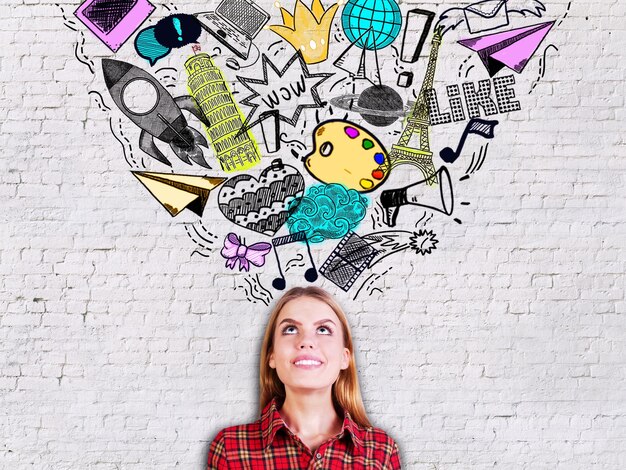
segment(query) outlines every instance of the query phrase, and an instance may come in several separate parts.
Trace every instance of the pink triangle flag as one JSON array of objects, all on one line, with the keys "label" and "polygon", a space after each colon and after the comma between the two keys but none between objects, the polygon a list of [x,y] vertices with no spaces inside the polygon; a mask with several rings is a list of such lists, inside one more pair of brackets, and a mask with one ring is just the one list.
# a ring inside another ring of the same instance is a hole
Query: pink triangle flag
[{"label": "pink triangle flag", "polygon": [[458,43],[478,53],[481,60],[492,77],[505,66],[518,73],[522,72],[528,62],[552,27],[555,21],[543,23],[479,37],[460,40]]}]

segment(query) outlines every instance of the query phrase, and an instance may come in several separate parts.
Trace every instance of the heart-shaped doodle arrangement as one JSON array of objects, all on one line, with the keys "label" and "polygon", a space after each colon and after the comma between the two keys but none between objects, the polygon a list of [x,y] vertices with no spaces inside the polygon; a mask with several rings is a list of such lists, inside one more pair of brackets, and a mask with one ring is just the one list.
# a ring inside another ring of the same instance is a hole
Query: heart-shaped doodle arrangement
[{"label": "heart-shaped doodle arrangement", "polygon": [[275,159],[271,165],[262,172],[258,180],[251,176],[243,174],[230,179],[223,184],[219,193],[218,200],[219,209],[228,220],[240,226],[268,236],[273,236],[284,224],[289,216],[288,207],[292,200],[302,197],[304,190],[304,178],[295,167],[283,164],[281,159]]}]

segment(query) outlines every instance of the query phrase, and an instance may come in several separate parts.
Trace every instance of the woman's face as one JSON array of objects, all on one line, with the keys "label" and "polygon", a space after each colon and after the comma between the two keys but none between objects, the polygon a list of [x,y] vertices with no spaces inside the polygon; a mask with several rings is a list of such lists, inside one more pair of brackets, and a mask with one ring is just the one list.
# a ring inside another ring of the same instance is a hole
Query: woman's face
[{"label": "woman's face", "polygon": [[337,379],[341,370],[349,368],[350,352],[344,345],[342,325],[332,308],[322,301],[309,297],[300,297],[287,302],[278,316],[274,334],[273,349],[269,359],[269,367],[276,369],[279,378],[286,388],[293,392],[330,389]]}]

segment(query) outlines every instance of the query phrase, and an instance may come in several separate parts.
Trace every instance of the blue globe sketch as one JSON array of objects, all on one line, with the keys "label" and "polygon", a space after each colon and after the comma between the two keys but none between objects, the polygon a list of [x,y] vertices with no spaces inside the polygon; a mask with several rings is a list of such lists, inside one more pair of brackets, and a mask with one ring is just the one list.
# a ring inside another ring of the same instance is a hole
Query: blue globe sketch
[{"label": "blue globe sketch", "polygon": [[402,24],[402,15],[399,7],[395,0],[349,0],[344,7],[341,18],[343,30],[350,41],[362,49],[373,50],[379,50],[389,45],[396,39],[400,32]]}]

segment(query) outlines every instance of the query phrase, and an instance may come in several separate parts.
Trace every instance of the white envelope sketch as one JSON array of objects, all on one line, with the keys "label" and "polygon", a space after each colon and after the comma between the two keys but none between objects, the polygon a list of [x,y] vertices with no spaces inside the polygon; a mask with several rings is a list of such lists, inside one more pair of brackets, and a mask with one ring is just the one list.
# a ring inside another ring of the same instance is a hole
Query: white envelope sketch
[{"label": "white envelope sketch", "polygon": [[485,0],[480,2],[475,3],[464,8],[464,12],[466,20],[470,33],[477,33],[496,29],[509,24],[507,5],[507,0]]}]

